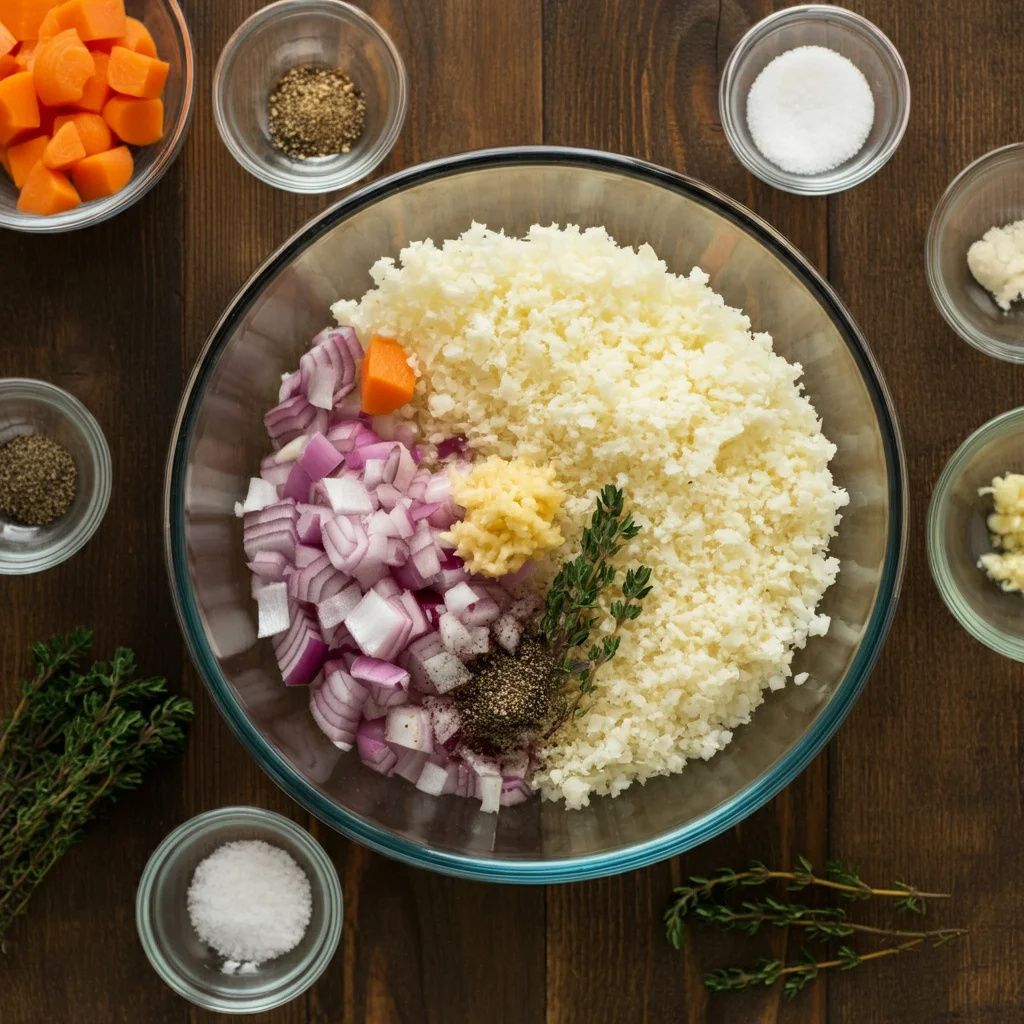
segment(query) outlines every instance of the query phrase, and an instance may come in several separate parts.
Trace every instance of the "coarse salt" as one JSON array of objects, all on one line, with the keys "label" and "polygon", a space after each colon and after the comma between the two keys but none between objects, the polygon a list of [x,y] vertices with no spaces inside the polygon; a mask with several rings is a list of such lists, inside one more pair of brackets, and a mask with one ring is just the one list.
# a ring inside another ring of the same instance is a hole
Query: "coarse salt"
[{"label": "coarse salt", "polygon": [[301,941],[311,919],[312,901],[310,882],[304,871],[289,853],[264,841],[246,840],[225,843],[197,866],[188,892],[187,903],[191,923],[198,936],[227,960],[221,969],[226,973],[252,974],[258,964],[287,953]]},{"label": "coarse salt", "polygon": [[863,148],[874,122],[875,107],[871,88],[863,73],[849,59],[830,49],[820,46],[801,46],[785,52],[772,60],[755,79],[747,98],[747,123],[755,144],[764,157],[783,170],[793,174],[812,175],[832,170],[853,157]]}]

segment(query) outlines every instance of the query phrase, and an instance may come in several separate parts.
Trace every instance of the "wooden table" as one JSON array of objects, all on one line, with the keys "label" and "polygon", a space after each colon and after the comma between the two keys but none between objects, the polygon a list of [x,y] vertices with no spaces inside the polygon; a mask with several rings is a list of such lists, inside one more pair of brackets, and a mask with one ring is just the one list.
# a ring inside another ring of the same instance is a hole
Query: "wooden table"
[{"label": "wooden table", "polygon": [[[309,827],[333,856],[343,878],[347,912],[342,947],[326,975],[305,997],[260,1019],[276,1023],[619,1024],[678,1022],[881,1024],[1019,1024],[1024,1018],[1024,848],[1019,838],[1024,674],[971,640],[946,612],[928,575],[922,530],[929,493],[945,460],[975,426],[1022,401],[1022,373],[975,352],[951,333],[934,309],[926,286],[922,251],[928,218],[945,185],[970,159],[1020,137],[1019,4],[1013,0],[861,0],[854,6],[891,36],[907,63],[914,93],[910,127],[895,159],[870,181],[828,201],[776,193],[744,172],[729,151],[717,117],[718,72],[742,32],[781,3],[753,0],[360,0],[395,39],[413,82],[410,118],[381,175],[429,158],[485,146],[547,143],[595,147],[639,156],[706,180],[754,209],[789,237],[829,276],[864,328],[894,393],[904,430],[911,484],[910,553],[902,603],[886,650],[866,692],[826,753],[776,800],[727,835],[679,859],[622,877],[550,889],[497,887],[447,879],[389,862],[333,834],[278,792],[223,726],[185,657],[165,582],[160,523],[164,456],[183,381],[219,312],[263,257],[335,197],[304,198],[270,190],[237,166],[220,142],[211,117],[209,87],[216,56],[231,32],[260,0],[186,0],[200,65],[196,118],[183,156],[155,190],[125,215],[92,230],[53,239],[3,233],[0,247],[0,374],[48,379],[78,395],[98,417],[112,448],[115,482],[111,507],[95,539],[69,563],[43,575],[0,579],[0,706],[10,705],[30,641],[82,622],[96,627],[98,655],[131,644],[145,671],[164,673],[198,705],[186,756],[161,770],[67,855],[36,895],[0,968],[0,1020],[5,1024],[157,1024],[215,1020],[172,994],[149,968],[134,933],[134,890],[144,863],[161,836],[189,816],[224,804],[251,803],[282,811]],[[906,878],[957,893],[941,920],[969,926],[968,940],[822,979],[792,1004],[771,991],[708,998],[699,980],[713,966],[798,954],[781,931],[752,943],[698,939],[681,954],[668,948],[658,919],[673,885],[687,874],[756,858],[787,865],[800,855],[849,859],[870,879]]]}]

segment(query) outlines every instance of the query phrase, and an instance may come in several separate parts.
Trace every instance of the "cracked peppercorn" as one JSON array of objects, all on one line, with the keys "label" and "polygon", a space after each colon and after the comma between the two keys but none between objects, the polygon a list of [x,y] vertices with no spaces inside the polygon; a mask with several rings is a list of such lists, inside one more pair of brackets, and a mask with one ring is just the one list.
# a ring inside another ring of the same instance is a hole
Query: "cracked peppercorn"
[{"label": "cracked peppercorn", "polygon": [[59,442],[43,435],[19,435],[0,448],[0,513],[22,524],[32,526],[44,525],[66,513],[76,494],[77,470],[70,452]]},{"label": "cracked peppercorn", "polygon": [[304,66],[292,69],[279,80],[270,93],[268,104],[270,136],[274,146],[293,158],[302,160],[347,153],[362,134],[365,125],[366,101],[346,73],[336,68]]}]

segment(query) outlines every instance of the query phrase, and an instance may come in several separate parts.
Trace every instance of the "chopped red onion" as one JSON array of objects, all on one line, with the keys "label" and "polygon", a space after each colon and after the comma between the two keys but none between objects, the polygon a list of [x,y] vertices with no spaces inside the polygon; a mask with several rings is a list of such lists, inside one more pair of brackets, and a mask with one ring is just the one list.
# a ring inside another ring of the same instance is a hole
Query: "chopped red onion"
[{"label": "chopped red onion", "polygon": [[510,612],[506,612],[495,621],[492,627],[493,634],[497,643],[508,653],[514,653],[517,648],[522,636],[523,630],[522,624],[516,620]]},{"label": "chopped red onion", "polygon": [[324,665],[324,686],[329,689],[333,697],[337,702],[350,707],[359,713],[369,694],[369,688],[362,683],[354,679],[341,662],[329,661]]},{"label": "chopped red onion", "polygon": [[258,553],[248,566],[255,575],[265,580],[273,582],[285,579],[290,573],[292,566],[284,554],[276,551]]},{"label": "chopped red onion", "polygon": [[340,625],[348,614],[361,601],[361,592],[358,584],[352,583],[339,591],[316,602],[318,620],[322,630],[325,634]]},{"label": "chopped red onion", "polygon": [[313,545],[301,544],[297,544],[295,550],[294,563],[296,569],[302,569],[323,556],[325,552],[322,548]]},{"label": "chopped red onion", "polygon": [[297,567],[290,577],[288,582],[290,596],[299,601],[316,605],[336,595],[349,584],[348,578],[333,567],[326,553],[321,553],[319,557],[301,568]]},{"label": "chopped red onion", "polygon": [[404,495],[390,484],[385,484],[381,483],[376,489],[376,495],[382,509],[390,511],[396,508]]},{"label": "chopped red onion", "polygon": [[375,510],[374,500],[363,483],[354,477],[343,476],[338,478],[329,478],[321,481],[332,511],[341,515],[359,515],[371,513]]},{"label": "chopped red onion", "polygon": [[356,743],[362,763],[373,770],[386,775],[392,771],[397,763],[398,756],[393,749],[384,739],[385,725],[384,719],[381,717],[375,720],[365,719],[360,723],[356,733]]},{"label": "chopped red onion", "polygon": [[279,498],[277,487],[272,483],[260,477],[250,478],[247,494],[244,501],[235,505],[235,514],[240,518],[246,513],[260,511],[278,502]]},{"label": "chopped red onion", "polygon": [[414,784],[417,782],[423,767],[427,762],[428,756],[425,752],[398,749],[398,761],[391,774],[401,777]]},{"label": "chopped red onion", "polygon": [[362,656],[356,658],[352,664],[350,672],[354,679],[371,684],[383,690],[408,689],[410,678],[409,673],[396,665],[379,659]]},{"label": "chopped red onion", "polygon": [[402,706],[391,709],[387,714],[385,730],[385,739],[389,743],[409,749],[426,753],[433,752],[433,736],[430,712],[422,707]]},{"label": "chopped red onion", "polygon": [[317,481],[328,475],[342,463],[343,457],[322,433],[317,432],[310,437],[298,458],[298,462],[306,472],[311,482]]},{"label": "chopped red onion", "polygon": [[320,670],[327,656],[327,647],[316,623],[308,612],[300,607],[293,610],[291,624],[287,632],[275,637],[273,643],[284,682],[287,686],[306,685],[313,680]]},{"label": "chopped red onion", "polygon": [[362,652],[369,657],[390,660],[402,649],[411,631],[412,625],[409,616],[370,589],[364,595],[359,605],[345,617],[345,624]]},{"label": "chopped red onion", "polygon": [[297,521],[296,528],[299,540],[303,545],[322,547],[322,535],[321,522],[327,511],[321,507],[304,504],[299,504],[299,517]]},{"label": "chopped red onion", "polygon": [[409,635],[408,642],[413,642],[430,631],[430,625],[422,608],[412,592],[405,590],[400,593],[397,598],[402,605],[405,612],[412,622],[412,628]]},{"label": "chopped red onion", "polygon": [[335,568],[350,575],[360,566],[368,547],[368,539],[362,527],[358,522],[343,516],[339,516],[323,523],[322,530],[325,550]]},{"label": "chopped red onion", "polygon": [[423,662],[423,669],[426,676],[439,694],[444,694],[468,682],[471,677],[462,662],[451,653],[445,651],[430,658]]},{"label": "chopped red onion", "polygon": [[485,627],[499,618],[501,614],[501,610],[493,598],[485,594],[482,598],[473,604],[462,613],[460,617],[464,624],[469,627]]},{"label": "chopped red onion", "polygon": [[258,638],[265,638],[284,632],[290,626],[290,614],[288,596],[288,584],[281,582],[273,582],[263,585],[257,594],[258,612]]},{"label": "chopped red onion", "polygon": [[516,806],[525,802],[531,798],[533,793],[528,783],[521,779],[514,778],[502,780],[502,788],[499,800],[500,806],[509,807]]},{"label": "chopped red onion", "polygon": [[416,784],[416,788],[430,796],[437,796],[454,792],[457,782],[457,769],[452,772],[452,766],[442,767],[428,760],[424,764]]},{"label": "chopped red onion", "polygon": [[300,462],[294,462],[292,466],[287,480],[282,491],[283,497],[292,499],[298,502],[306,502],[309,496],[312,481]]}]

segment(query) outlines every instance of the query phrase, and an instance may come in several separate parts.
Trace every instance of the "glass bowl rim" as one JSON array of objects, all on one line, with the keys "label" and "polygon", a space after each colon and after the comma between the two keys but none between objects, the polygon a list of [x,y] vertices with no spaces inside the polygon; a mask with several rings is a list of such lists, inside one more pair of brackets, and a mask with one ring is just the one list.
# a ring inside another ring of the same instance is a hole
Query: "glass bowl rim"
[{"label": "glass bowl rim", "polygon": [[158,183],[177,158],[185,141],[194,111],[196,87],[196,60],[195,49],[185,16],[177,0],[159,0],[167,9],[179,38],[182,63],[181,83],[182,93],[181,109],[172,129],[161,141],[161,148],[154,163],[145,174],[131,180],[113,202],[102,200],[82,204],[73,210],[50,216],[25,215],[15,210],[11,213],[0,212],[0,228],[35,234],[50,234],[65,233],[90,227],[113,218],[137,203]]},{"label": "glass bowl rim", "polygon": [[1019,662],[1024,662],[1024,640],[1012,637],[991,624],[971,607],[954,581],[944,538],[944,528],[949,509],[951,492],[965,464],[990,441],[1024,429],[1024,405],[993,417],[974,431],[961,443],[945,465],[934,487],[927,514],[926,533],[928,560],[933,580],[948,610],[962,627],[975,639],[997,653]]},{"label": "glass bowl rim", "polygon": [[[748,171],[769,185],[792,194],[814,196],[826,196],[840,193],[864,182],[878,172],[893,156],[901,143],[909,122],[911,103],[911,92],[909,76],[900,53],[886,34],[868,18],[847,9],[824,4],[805,4],[782,9],[766,16],[747,30],[730,53],[720,80],[718,99],[719,117],[732,152]],[[888,141],[858,170],[841,174],[826,171],[827,177],[794,174],[775,167],[757,152],[746,145],[736,128],[729,107],[729,99],[737,87],[736,78],[739,66],[750,54],[754,45],[788,23],[802,20],[815,22],[827,19],[842,22],[852,30],[875,41],[886,54],[900,84],[896,91],[893,123]]]},{"label": "glass bowl rim", "polygon": [[57,542],[37,553],[33,559],[9,561],[0,552],[0,575],[29,575],[56,567],[69,559],[84,547],[99,528],[108,508],[112,487],[112,463],[109,447],[101,427],[89,409],[73,395],[54,384],[33,378],[12,377],[0,379],[0,404],[6,399],[16,397],[44,403],[56,409],[60,417],[82,437],[95,464],[96,475],[95,484],[77,526]]},{"label": "glass bowl rim", "polygon": [[[147,959],[163,981],[181,996],[206,1009],[227,1013],[250,1013],[268,1011],[291,1001],[314,984],[328,966],[338,947],[344,920],[344,900],[337,869],[319,842],[299,824],[278,813],[257,806],[231,805],[200,813],[181,823],[163,838],[148,859],[138,884],[135,903],[136,928]],[[310,953],[305,967],[290,983],[271,996],[256,997],[240,992],[238,998],[212,996],[196,989],[179,974],[163,956],[153,938],[155,933],[150,906],[154,888],[171,858],[183,847],[215,828],[230,824],[263,826],[280,836],[287,836],[309,856],[316,868],[316,883],[322,889],[326,922],[323,940]]]},{"label": "glass bowl rim", "polygon": [[[298,194],[318,195],[340,190],[361,180],[371,174],[389,154],[402,131],[408,112],[410,85],[408,73],[400,52],[388,33],[366,12],[343,0],[276,0],[247,17],[232,34],[220,52],[213,75],[212,102],[215,124],[222,142],[239,165],[259,180],[272,187]],[[305,11],[320,12],[350,24],[361,24],[378,41],[397,73],[398,87],[387,108],[383,130],[361,160],[354,161],[338,171],[310,177],[302,177],[274,170],[268,164],[252,158],[238,143],[236,134],[229,126],[224,103],[225,86],[229,65],[237,58],[241,47],[252,35],[279,14]]]},{"label": "glass bowl rim", "polygon": [[933,301],[943,318],[959,337],[978,350],[990,356],[1007,362],[1024,363],[1024,342],[1014,344],[995,339],[986,332],[976,330],[973,324],[961,317],[940,269],[941,258],[939,250],[940,233],[979,173],[990,164],[1014,158],[1024,160],[1024,142],[1015,142],[990,150],[973,160],[956,175],[943,192],[930,218],[925,241],[925,262],[927,281]]},{"label": "glass bowl rim", "polygon": [[[165,475],[164,504],[165,559],[175,610],[191,656],[212,699],[233,732],[261,766],[286,793],[330,827],[373,850],[403,862],[458,877],[523,884],[546,884],[594,878],[633,870],[683,852],[712,838],[754,812],[792,781],[824,747],[855,703],[879,654],[895,614],[906,555],[907,470],[900,429],[889,390],[860,328],[827,281],[790,242],[754,213],[707,184],[633,157],[585,149],[538,146],[479,150],[420,164],[373,182],[311,219],[255,271],[225,310],[194,365],[176,417]],[[887,543],[878,595],[854,661],[814,725],[766,771],[740,792],[707,814],[646,840],[611,851],[556,859],[488,860],[429,848],[380,829],[319,793],[264,738],[248,718],[223,675],[205,635],[186,569],[182,496],[191,433],[205,386],[231,331],[270,280],[297,255],[347,217],[413,185],[481,169],[550,164],[600,170],[641,180],[680,193],[730,220],[787,266],[818,300],[849,347],[874,404],[885,450],[890,499]]]}]

